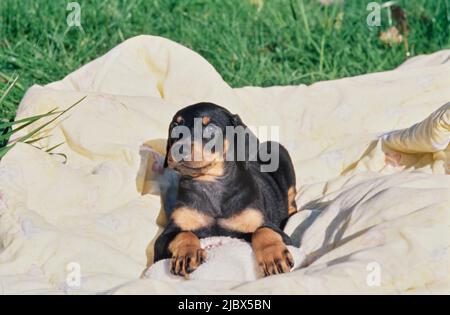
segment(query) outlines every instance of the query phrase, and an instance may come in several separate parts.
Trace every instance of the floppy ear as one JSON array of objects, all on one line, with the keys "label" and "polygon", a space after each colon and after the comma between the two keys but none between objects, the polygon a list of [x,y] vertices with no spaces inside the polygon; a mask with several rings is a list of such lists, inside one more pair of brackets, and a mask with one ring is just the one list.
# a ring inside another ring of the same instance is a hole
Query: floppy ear
[{"label": "floppy ear", "polygon": [[171,146],[171,142],[170,133],[169,136],[167,140],[166,149],[166,153],[163,166],[165,167],[163,168],[167,168],[168,166],[168,156],[170,152]]},{"label": "floppy ear", "polygon": [[[247,168],[249,167],[249,162],[253,160],[257,157],[257,152],[250,152],[250,147],[249,142],[251,141],[255,141],[257,146],[259,146],[259,141],[255,134],[249,130],[247,126],[243,122],[239,116],[239,115],[236,114],[232,116],[232,123],[234,127],[236,127],[240,126],[247,130],[248,132],[245,137],[245,161],[241,161],[244,163],[244,167]],[[237,162],[237,151],[236,153],[237,145],[237,136],[235,133],[234,142],[234,151],[235,159]]]},{"label": "floppy ear", "polygon": [[247,127],[243,124],[243,123],[240,117],[238,116],[240,115],[235,114],[234,116],[233,114],[231,121],[232,119],[232,123],[234,127],[241,126]]}]

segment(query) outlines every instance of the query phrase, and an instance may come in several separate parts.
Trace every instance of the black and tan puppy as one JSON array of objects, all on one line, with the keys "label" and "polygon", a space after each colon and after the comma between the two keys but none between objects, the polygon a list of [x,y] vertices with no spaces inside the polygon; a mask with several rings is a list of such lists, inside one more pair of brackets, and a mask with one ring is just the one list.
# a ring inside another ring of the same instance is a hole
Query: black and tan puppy
[{"label": "black and tan puppy", "polygon": [[[289,216],[297,211],[295,203],[295,175],[292,163],[287,150],[277,143],[267,142],[260,144],[255,135],[248,131],[243,142],[246,153],[240,156],[237,134],[230,136],[229,127],[246,129],[239,116],[232,114],[224,108],[211,103],[199,103],[187,107],[177,112],[170,125],[165,167],[173,168],[181,174],[180,179],[177,200],[167,226],[155,243],[155,261],[171,257],[171,273],[186,277],[205,260],[205,251],[201,248],[199,239],[211,236],[229,236],[241,238],[251,242],[261,272],[266,275],[288,272],[293,265],[293,259],[286,246],[292,241],[281,229]],[[277,148],[278,168],[269,172],[260,171],[267,162],[260,157],[262,151],[269,154],[275,152],[273,147]],[[194,135],[195,123],[200,121],[201,139],[190,137],[183,139],[173,131],[177,128],[191,131]],[[212,148],[205,145],[219,133],[223,135],[217,148]],[[257,152],[253,156],[250,147],[251,141],[257,139]],[[181,160],[174,158],[174,151],[182,155]],[[189,150],[184,149],[180,143],[188,146]],[[192,159],[195,154],[201,158]],[[173,149],[178,145],[177,151]]]}]

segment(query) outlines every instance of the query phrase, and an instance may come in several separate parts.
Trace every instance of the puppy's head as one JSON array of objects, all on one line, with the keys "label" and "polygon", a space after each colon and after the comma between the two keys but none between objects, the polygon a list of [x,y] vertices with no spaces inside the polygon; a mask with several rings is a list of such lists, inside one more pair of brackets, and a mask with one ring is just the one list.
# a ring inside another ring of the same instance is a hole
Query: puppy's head
[{"label": "puppy's head", "polygon": [[166,155],[164,166],[175,169],[183,175],[194,177],[198,177],[206,175],[215,177],[224,175],[224,163],[229,147],[229,142],[226,135],[227,127],[244,126],[238,116],[234,115],[224,108],[212,103],[198,103],[184,108],[177,112],[170,123]]}]

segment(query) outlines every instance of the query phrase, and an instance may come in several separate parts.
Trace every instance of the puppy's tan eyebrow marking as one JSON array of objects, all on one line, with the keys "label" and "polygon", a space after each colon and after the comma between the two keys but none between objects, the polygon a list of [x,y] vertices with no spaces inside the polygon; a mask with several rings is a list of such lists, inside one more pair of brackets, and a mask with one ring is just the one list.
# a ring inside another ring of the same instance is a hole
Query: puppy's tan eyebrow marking
[{"label": "puppy's tan eyebrow marking", "polygon": [[258,229],[264,222],[264,219],[261,211],[257,209],[253,208],[246,208],[241,212],[229,218],[223,219],[219,219],[218,224],[222,227],[234,231],[245,233],[252,233]]},{"label": "puppy's tan eyebrow marking", "polygon": [[203,115],[202,120],[203,125],[205,125],[209,124],[210,120],[211,120],[209,116],[204,116]]},{"label": "puppy's tan eyebrow marking", "polygon": [[184,119],[181,115],[177,117],[176,120],[177,123],[181,123],[185,120]]},{"label": "puppy's tan eyebrow marking", "polygon": [[181,229],[185,231],[193,231],[210,226],[214,222],[213,218],[201,212],[196,209],[188,207],[179,207],[174,210],[171,216],[175,224]]}]

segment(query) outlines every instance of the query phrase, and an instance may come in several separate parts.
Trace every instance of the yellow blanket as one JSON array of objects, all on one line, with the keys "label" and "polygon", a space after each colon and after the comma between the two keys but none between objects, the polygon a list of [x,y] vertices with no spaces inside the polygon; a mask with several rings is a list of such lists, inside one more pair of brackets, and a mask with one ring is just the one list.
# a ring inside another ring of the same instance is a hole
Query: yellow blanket
[{"label": "yellow blanket", "polygon": [[33,86],[27,92],[19,107],[17,119],[46,112],[54,108],[64,109],[87,95],[86,99],[41,134],[50,136],[33,144],[45,148],[64,142],[55,152],[66,154],[67,161],[58,155],[50,155],[29,145],[18,144],[0,161],[0,293],[91,293],[108,291],[114,293],[210,293],[213,287],[195,281],[183,286],[149,279],[138,280],[151,258],[151,248],[163,222],[160,197],[152,184],[161,180],[158,151],[162,155],[169,121],[178,108],[200,101],[213,101],[236,113],[250,126],[279,126],[280,141],[291,151],[298,179],[297,203],[301,211],[288,222],[285,230],[299,240],[308,258],[308,265],[291,273],[228,287],[230,293],[402,293],[433,292],[450,293],[450,179],[449,175],[450,104],[450,50],[413,58],[396,70],[304,86],[230,88],[211,65],[196,53],[178,44],[159,37],[141,36],[128,40],[60,81],[44,86]]}]

